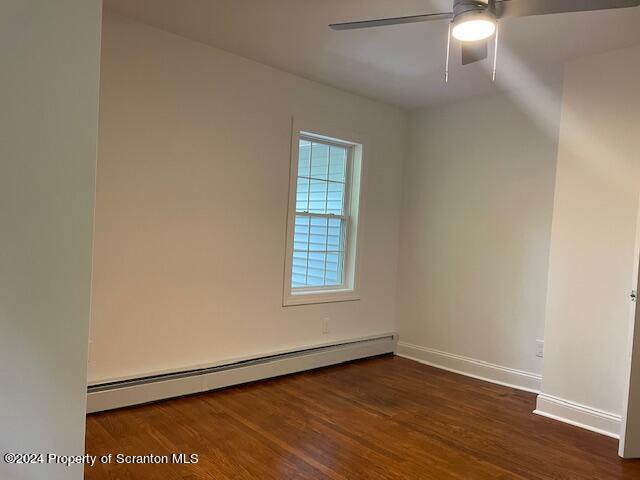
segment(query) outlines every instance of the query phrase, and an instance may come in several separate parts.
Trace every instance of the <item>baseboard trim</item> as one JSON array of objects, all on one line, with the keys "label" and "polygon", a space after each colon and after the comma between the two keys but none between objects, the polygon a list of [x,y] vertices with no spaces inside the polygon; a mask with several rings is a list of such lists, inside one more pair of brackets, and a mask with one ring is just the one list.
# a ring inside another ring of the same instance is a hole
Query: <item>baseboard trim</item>
[{"label": "baseboard trim", "polygon": [[607,436],[618,439],[621,426],[621,416],[591,407],[580,404],[547,394],[542,393],[537,396],[536,408],[533,413]]},{"label": "baseboard trim", "polygon": [[115,382],[93,385],[88,388],[87,401],[87,413],[93,413],[202,392],[327,366],[378,355],[395,352],[397,344],[397,334],[390,333],[378,337],[348,341],[343,341],[339,343],[262,357],[244,361],[220,365],[212,367]]},{"label": "baseboard trim", "polygon": [[397,355],[406,358],[438,368],[493,383],[534,393],[539,393],[541,388],[541,375],[498,365],[483,361],[463,356],[403,342],[398,342]]}]

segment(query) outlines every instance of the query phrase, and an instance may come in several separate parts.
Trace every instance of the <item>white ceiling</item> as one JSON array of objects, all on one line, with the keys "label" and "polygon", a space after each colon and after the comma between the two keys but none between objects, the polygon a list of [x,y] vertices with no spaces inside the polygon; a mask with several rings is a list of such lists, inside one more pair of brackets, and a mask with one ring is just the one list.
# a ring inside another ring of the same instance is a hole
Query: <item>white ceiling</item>
[{"label": "white ceiling", "polygon": [[335,22],[446,11],[450,10],[452,0],[105,0],[105,8],[157,27],[320,82],[406,108],[414,108],[484,94],[496,89],[507,89],[561,81],[563,63],[568,59],[640,43],[640,8],[510,19],[502,22],[498,68],[499,82],[494,85],[490,79],[490,61],[463,67],[460,63],[460,53],[454,41],[449,84],[443,82],[447,29],[446,21],[375,28],[357,31],[333,32],[326,25]]}]

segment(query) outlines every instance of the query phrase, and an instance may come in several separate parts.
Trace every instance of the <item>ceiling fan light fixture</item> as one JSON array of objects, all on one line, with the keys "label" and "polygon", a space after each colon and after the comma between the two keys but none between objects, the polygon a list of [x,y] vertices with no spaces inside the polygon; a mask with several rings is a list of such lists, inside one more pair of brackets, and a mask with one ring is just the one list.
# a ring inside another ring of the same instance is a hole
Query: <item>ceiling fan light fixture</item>
[{"label": "ceiling fan light fixture", "polygon": [[458,16],[454,19],[452,33],[453,37],[464,42],[472,42],[486,39],[494,35],[496,28],[496,21],[494,17],[483,12],[477,12],[467,12]]}]

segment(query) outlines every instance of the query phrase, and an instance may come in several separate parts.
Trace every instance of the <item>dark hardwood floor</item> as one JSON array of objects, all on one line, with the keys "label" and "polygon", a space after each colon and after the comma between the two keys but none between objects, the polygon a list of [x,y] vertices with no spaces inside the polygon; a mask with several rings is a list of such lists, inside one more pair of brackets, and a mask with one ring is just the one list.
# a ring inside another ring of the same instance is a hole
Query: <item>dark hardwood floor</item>
[{"label": "dark hardwood floor", "polygon": [[180,480],[213,479],[465,479],[640,479],[640,461],[623,461],[617,457],[615,440],[532,414],[535,402],[535,395],[461,376],[397,357],[385,356],[184,398],[87,416],[87,454],[166,455],[178,452],[199,454],[198,464],[140,465],[109,464],[86,467],[86,479]]}]

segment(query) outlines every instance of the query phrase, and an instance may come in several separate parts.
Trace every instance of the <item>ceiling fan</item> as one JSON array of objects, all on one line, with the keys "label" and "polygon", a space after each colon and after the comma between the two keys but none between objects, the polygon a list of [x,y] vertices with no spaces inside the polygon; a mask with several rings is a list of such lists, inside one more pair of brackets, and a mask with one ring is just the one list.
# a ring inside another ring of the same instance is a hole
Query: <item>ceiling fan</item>
[{"label": "ceiling fan", "polygon": [[[462,64],[467,65],[487,58],[488,40],[497,33],[498,20],[516,17],[623,8],[640,6],[640,0],[453,0],[452,12],[436,13],[331,24],[330,28],[334,30],[349,30],[439,20],[449,20],[449,42],[451,35],[462,43]],[[494,80],[495,78],[495,60],[497,56],[497,38],[495,39],[496,55],[494,55]],[[447,65],[445,79],[448,75],[449,43],[447,49]]]}]

